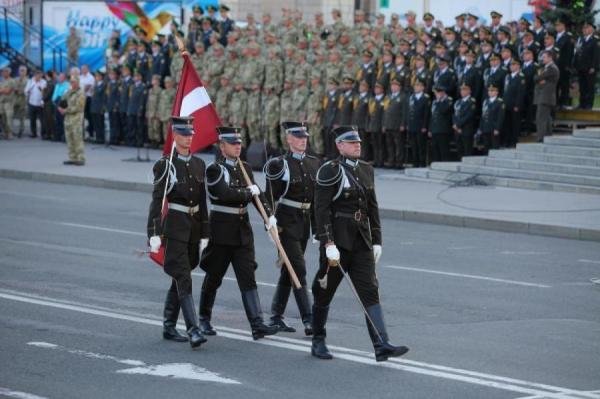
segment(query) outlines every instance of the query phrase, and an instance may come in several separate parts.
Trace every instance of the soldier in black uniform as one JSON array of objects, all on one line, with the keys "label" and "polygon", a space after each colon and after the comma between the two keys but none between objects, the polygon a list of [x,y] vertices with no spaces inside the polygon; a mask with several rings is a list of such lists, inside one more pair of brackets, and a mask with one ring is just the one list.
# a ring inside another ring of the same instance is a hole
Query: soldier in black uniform
[{"label": "soldier in black uniform", "polygon": [[[161,50],[161,43],[156,40],[152,42],[152,52],[151,57],[149,62],[150,66],[148,75],[151,77],[155,75],[159,75],[161,79],[161,86],[164,82],[164,78],[168,73],[168,67],[167,60]],[[150,79],[147,80],[150,82]]]},{"label": "soldier in black uniform", "polygon": [[[200,266],[206,273],[202,287],[200,299],[200,325],[203,335],[217,335],[210,322],[217,291],[231,262],[241,293],[245,311],[251,327],[254,340],[277,333],[278,327],[265,325],[260,304],[255,277],[256,264],[253,234],[246,206],[253,200],[253,195],[258,195],[269,217],[268,230],[277,224],[263,193],[254,182],[251,168],[247,163],[239,161],[242,139],[241,133],[242,129],[237,127],[217,127],[221,156],[217,161],[209,165],[206,171],[208,196],[211,200],[210,225],[210,240],[206,249],[202,254]],[[241,168],[244,167],[253,185],[247,186]]]},{"label": "soldier in black uniform", "polygon": [[499,96],[499,91],[498,87],[489,84],[488,89],[488,97],[483,101],[480,123],[480,131],[485,152],[487,153],[490,148],[496,149],[499,148],[500,142],[500,134],[502,127],[504,118],[505,106],[503,100]]},{"label": "soldier in black uniform", "polygon": [[343,78],[343,92],[340,93],[337,106],[338,108],[336,115],[336,120],[335,125],[347,125],[351,124],[352,120],[353,109],[354,101],[354,92],[353,88],[354,84],[354,80],[351,77],[347,76]]},{"label": "soldier in black uniform", "polygon": [[413,86],[414,93],[408,99],[406,115],[406,128],[411,149],[414,166],[421,167],[425,167],[427,163],[427,142],[428,138],[427,133],[429,124],[430,104],[430,98],[428,94],[424,92],[426,83],[418,79]]},{"label": "soldier in black uniform", "polygon": [[395,57],[395,65],[390,74],[390,79],[395,79],[399,80],[402,84],[402,91],[408,95],[412,92],[412,88],[410,80],[411,76],[411,72],[406,62],[405,56],[401,53],[398,53]]},{"label": "soldier in black uniform", "polygon": [[412,72],[411,77],[411,83],[414,87],[415,81],[420,80],[425,85],[424,92],[431,95],[432,84],[431,83],[431,75],[425,64],[425,59],[422,55],[418,55],[414,57],[415,63],[415,68]]},{"label": "soldier in black uniform", "polygon": [[131,68],[127,65],[122,66],[122,76],[120,81],[119,92],[119,136],[120,137],[116,138],[117,142],[125,141],[129,138],[127,132],[129,131],[128,114],[127,116],[130,88],[133,84],[133,80],[131,76]]},{"label": "soldier in black uniform", "polygon": [[[194,349],[207,341],[199,330],[192,293],[192,281],[191,272],[198,264],[200,250],[206,245],[209,232],[205,184],[205,165],[202,159],[191,154],[190,149],[193,134],[192,117],[184,118],[172,117],[175,148],[171,164],[166,155],[154,164],[154,184],[147,225],[147,233],[152,251],[156,252],[163,240],[165,249],[164,258],[164,270],[172,279],[171,286],[167,294],[164,307],[163,339],[181,342],[188,340],[176,330],[177,319],[181,308],[185,321],[190,343]],[[162,203],[167,183],[167,194],[168,212],[164,219],[161,216]]]},{"label": "soldier in black uniform", "polygon": [[429,123],[428,135],[432,142],[432,162],[449,161],[449,150],[450,140],[452,136],[452,130],[453,102],[452,98],[447,95],[445,87],[439,85],[434,87],[434,92],[436,97],[431,106],[431,117]]},{"label": "soldier in black uniform", "polygon": [[475,66],[474,62],[476,55],[471,49],[465,55],[465,65],[462,73],[459,78],[459,87],[465,84],[468,85],[471,91],[471,96],[477,101],[477,105],[481,103],[482,89],[482,83],[483,83],[480,69]]},{"label": "soldier in black uniform", "polygon": [[[300,122],[282,122],[282,129],[286,132],[289,151],[284,155],[270,160],[265,164],[266,188],[266,195],[272,209],[276,209],[276,216],[282,245],[299,280],[302,287],[293,290],[305,331],[306,336],[312,335],[312,307],[308,294],[306,279],[306,268],[304,255],[311,232],[311,226],[314,234],[314,213],[313,202],[316,173],[321,163],[316,157],[306,154],[307,139],[309,135],[304,124]],[[282,332],[296,332],[294,328],[287,325],[283,320],[283,316],[292,287],[290,277],[286,267],[282,267],[280,276],[273,299],[271,309],[272,313],[271,324],[277,326]]]},{"label": "soldier in black uniform", "polygon": [[375,268],[382,252],[382,239],[378,207],[374,184],[374,170],[369,164],[359,159],[361,151],[360,137],[353,126],[340,126],[335,131],[337,149],[341,155],[338,159],[325,163],[318,171],[315,192],[315,213],[317,234],[321,244],[320,251],[320,267],[315,277],[312,288],[314,297],[312,355],[322,359],[332,359],[325,342],[326,334],[326,324],[330,303],[343,277],[339,267],[343,267],[353,281],[361,301],[374,325],[367,318],[367,326],[375,351],[376,361],[384,361],[391,357],[401,356],[407,352],[409,348],[403,346],[397,347],[390,344],[379,299],[378,285]]},{"label": "soldier in black uniform", "polygon": [[369,104],[371,97],[369,93],[370,88],[367,82],[363,80],[359,85],[359,90],[358,94],[354,96],[354,101],[352,119],[352,125],[356,126],[361,136],[365,142],[365,144],[362,148],[362,159],[368,162],[372,160],[372,154],[370,150],[371,145],[370,140],[370,136],[366,131],[368,120]]},{"label": "soldier in black uniform", "polygon": [[370,87],[374,87],[376,81],[376,77],[377,67],[373,59],[373,54],[370,50],[366,49],[362,53],[362,63],[357,73],[357,80],[359,81],[364,80],[368,82]]},{"label": "soldier in black uniform", "polygon": [[[500,90],[499,95],[502,96],[502,89],[499,89],[504,87],[504,82],[507,72],[507,71],[500,67],[500,59],[497,54],[493,54],[490,58],[490,67],[484,71],[483,77],[484,85],[486,88],[492,85]],[[483,97],[484,99],[487,98],[488,93],[489,92],[485,91]]]},{"label": "soldier in black uniform", "polygon": [[574,67],[578,74],[580,96],[579,107],[583,109],[591,109],[593,105],[595,93],[595,82],[598,71],[600,67],[600,44],[599,39],[594,33],[595,26],[589,21],[583,24],[582,30],[583,34],[578,38],[575,50]]},{"label": "soldier in black uniform", "polygon": [[369,102],[369,108],[367,130],[371,138],[374,166],[379,167],[383,167],[384,155],[384,145],[385,141],[382,127],[384,108],[386,98],[383,85],[378,81],[375,85],[374,93]]},{"label": "soldier in black uniform", "polygon": [[534,89],[535,85],[534,78],[537,74],[538,65],[534,60],[533,51],[526,49],[523,53],[523,62],[521,71],[525,77],[526,89],[525,87],[524,109],[523,116],[524,116],[522,125],[524,134],[528,134],[536,130],[535,122],[536,108],[533,103],[534,97]]},{"label": "soldier in black uniform", "polygon": [[406,140],[405,119],[407,98],[402,91],[402,82],[398,79],[391,80],[391,92],[388,97],[384,109],[382,126],[386,142],[387,159],[385,163],[385,167],[400,169],[404,169]]},{"label": "soldier in black uniform", "polygon": [[91,100],[90,110],[95,140],[96,144],[103,144],[104,142],[105,131],[104,114],[106,110],[107,100],[107,94],[106,85],[103,72],[97,71],[95,75],[96,79]]},{"label": "soldier in black uniform", "polygon": [[453,123],[453,127],[456,137],[456,144],[459,161],[465,156],[471,156],[473,151],[474,136],[476,129],[477,105],[476,99],[471,94],[471,87],[467,84],[462,84],[460,87],[461,99],[457,101],[454,106]]},{"label": "soldier in black uniform", "polygon": [[134,84],[129,87],[130,94],[129,95],[127,110],[128,126],[126,144],[130,146],[142,147],[144,143],[144,119],[147,89],[143,82],[143,76],[141,71],[137,70],[134,73]]},{"label": "soldier in black uniform", "polygon": [[515,147],[519,139],[521,128],[521,120],[525,102],[526,86],[525,76],[521,71],[521,62],[516,58],[511,61],[511,73],[506,76],[504,86],[504,102],[507,112],[504,119],[504,127],[502,137],[502,143],[508,147]]},{"label": "soldier in black uniform", "polygon": [[451,61],[450,57],[446,55],[438,59],[438,67],[435,71],[433,76],[433,80],[434,86],[441,86],[445,88],[445,92],[450,96],[454,95],[456,91],[456,77],[453,69],[449,67]]},{"label": "soldier in black uniform", "polygon": [[563,20],[560,19],[555,22],[556,34],[555,46],[559,49],[560,56],[556,61],[560,73],[558,87],[558,98],[557,96],[558,105],[563,107],[570,105],[570,86],[571,68],[574,52],[574,40],[571,32],[566,31],[566,26]]},{"label": "soldier in black uniform", "polygon": [[[395,62],[395,57],[393,53],[390,49],[384,49],[383,55],[381,64],[378,69],[377,74],[377,80],[382,82],[384,86],[384,91],[389,94],[390,88],[391,76],[395,67],[394,60]],[[352,123],[345,123],[339,125],[349,125]]]},{"label": "soldier in black uniform", "polygon": [[325,158],[330,159],[334,158],[336,156],[334,143],[331,137],[331,131],[335,123],[337,116],[338,102],[340,94],[338,88],[339,82],[333,77],[328,80],[328,89],[323,98],[322,112],[323,140],[325,152]]},{"label": "soldier in black uniform", "polygon": [[107,102],[106,107],[109,114],[109,126],[110,134],[109,143],[115,145],[119,143],[120,130],[119,132],[120,125],[119,120],[120,116],[119,113],[119,86],[118,73],[114,68],[109,71],[109,79],[107,83]]}]

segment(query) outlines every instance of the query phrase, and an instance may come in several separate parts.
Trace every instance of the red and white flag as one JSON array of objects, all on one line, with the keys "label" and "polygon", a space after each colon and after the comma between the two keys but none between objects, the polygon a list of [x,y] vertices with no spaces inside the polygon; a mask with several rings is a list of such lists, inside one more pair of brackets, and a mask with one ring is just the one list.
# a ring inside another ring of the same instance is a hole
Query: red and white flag
[{"label": "red and white flag", "polygon": [[[172,110],[172,116],[194,116],[193,126],[195,134],[192,139],[191,148],[191,153],[195,153],[215,143],[218,139],[218,134],[215,128],[222,124],[208,94],[190,59],[188,54],[184,51],[183,55],[184,63],[181,76]],[[164,265],[165,248],[163,242],[158,252],[150,252],[150,258],[160,266]],[[163,150],[164,155],[169,156],[172,148],[173,138],[171,124],[169,124],[169,130]],[[161,223],[168,213],[168,204],[165,198],[161,212]]]}]

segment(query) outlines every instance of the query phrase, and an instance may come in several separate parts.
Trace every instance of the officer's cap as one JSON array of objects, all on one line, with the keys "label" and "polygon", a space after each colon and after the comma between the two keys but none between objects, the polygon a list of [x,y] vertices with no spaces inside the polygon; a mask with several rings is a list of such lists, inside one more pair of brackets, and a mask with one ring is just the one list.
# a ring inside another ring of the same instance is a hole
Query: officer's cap
[{"label": "officer's cap", "polygon": [[443,62],[450,63],[451,61],[450,56],[447,54],[437,58],[438,62]]},{"label": "officer's cap", "polygon": [[487,90],[492,90],[497,91],[499,90],[497,85],[491,84],[489,84],[487,88],[489,89]]},{"label": "officer's cap", "polygon": [[546,32],[545,37],[552,37],[554,40],[556,37],[556,32],[554,31],[550,30]]},{"label": "officer's cap", "polygon": [[363,79],[363,80],[360,81],[360,85],[363,85],[367,87],[368,88],[370,88],[370,85],[368,81]]},{"label": "officer's cap", "polygon": [[157,40],[153,40],[152,43],[153,47],[154,45],[159,46],[162,44]]},{"label": "officer's cap", "polygon": [[501,53],[507,51],[505,52],[510,52],[508,53],[512,54],[512,49],[510,47],[506,46],[504,46],[503,48],[502,46]]},{"label": "officer's cap", "polygon": [[386,16],[382,13],[379,13],[376,15],[376,19],[384,19],[385,17]]},{"label": "officer's cap", "polygon": [[438,92],[446,92],[447,88],[445,86],[438,84],[437,84],[433,87],[433,91]]},{"label": "officer's cap", "polygon": [[207,11],[209,11],[216,12],[217,10],[217,8],[216,7],[212,5],[208,5],[207,7]]},{"label": "officer's cap", "polygon": [[426,84],[425,80],[424,80],[420,78],[418,78],[417,80],[416,78],[414,85],[418,85],[425,86]]},{"label": "officer's cap", "polygon": [[443,43],[439,42],[433,47],[436,49],[444,48],[445,50],[446,46]]},{"label": "officer's cap", "polygon": [[423,17],[423,20],[434,20],[435,18],[433,14],[429,12],[426,12]]},{"label": "officer's cap", "polygon": [[338,80],[333,77],[331,77],[328,79],[328,83],[331,84],[339,85],[337,84],[339,84]]},{"label": "officer's cap", "polygon": [[471,86],[470,85],[466,83],[462,83],[460,86],[460,89],[466,88],[471,89]]},{"label": "officer's cap", "polygon": [[422,56],[424,55],[418,54],[414,56],[414,60],[416,61],[420,60],[423,61],[426,59]]},{"label": "officer's cap", "polygon": [[281,123],[281,127],[286,133],[299,138],[309,137],[309,134],[307,130],[305,122],[286,121]]},{"label": "officer's cap", "polygon": [[499,53],[494,53],[490,56],[490,60],[499,60],[500,58],[498,54]]},{"label": "officer's cap", "polygon": [[178,134],[184,136],[190,136],[194,134],[193,126],[193,122],[194,118],[190,116],[182,117],[172,116],[171,119],[173,133]]},{"label": "officer's cap", "polygon": [[162,39],[165,38],[165,34],[159,33],[157,35],[158,39]]},{"label": "officer's cap", "polygon": [[219,7],[219,10],[222,11],[226,11],[226,12],[230,11],[230,9],[227,5],[223,4],[222,3]]},{"label": "officer's cap", "polygon": [[529,20],[524,17],[521,17],[519,20],[519,22],[524,24],[528,26],[531,24]]},{"label": "officer's cap", "polygon": [[161,78],[162,77],[158,74],[153,74],[152,77],[152,79],[156,79],[160,80]]},{"label": "officer's cap", "polygon": [[331,132],[335,135],[335,143],[346,142],[361,142],[361,139],[356,127],[354,126],[340,126],[336,128]]},{"label": "officer's cap", "polygon": [[393,54],[392,50],[389,49],[385,49],[383,53],[385,55],[390,55],[388,56],[394,57],[394,52]]},{"label": "officer's cap", "polygon": [[349,76],[345,76],[343,79],[343,83],[348,84],[352,84],[354,83],[354,79],[353,78]]},{"label": "officer's cap", "polygon": [[534,18],[540,21],[541,24],[545,24],[546,20],[540,15],[536,15]]},{"label": "officer's cap", "polygon": [[362,56],[369,57],[373,57],[373,53],[370,50],[366,49],[362,52]]},{"label": "officer's cap", "polygon": [[410,45],[409,41],[405,39],[401,39],[399,42],[399,45]]},{"label": "officer's cap", "polygon": [[391,18],[393,20],[399,20],[399,14],[397,13],[392,13]]},{"label": "officer's cap", "polygon": [[523,32],[523,36],[533,36],[533,31],[529,29],[527,29]]},{"label": "officer's cap", "polygon": [[521,61],[517,58],[514,58],[511,60],[511,64],[514,64],[521,65]]},{"label": "officer's cap", "polygon": [[480,31],[484,31],[485,32],[489,35],[492,33],[490,29],[487,27],[483,25],[482,24],[479,28]]},{"label": "officer's cap", "polygon": [[567,23],[565,19],[563,18],[559,18],[555,21],[555,25],[561,24],[563,25],[567,25]]},{"label": "officer's cap", "polygon": [[487,45],[492,46],[492,42],[488,40],[483,40],[480,42],[480,46],[482,46]]},{"label": "officer's cap", "polygon": [[417,33],[415,28],[411,26],[412,27],[405,28],[407,29],[405,30],[408,34],[409,32],[412,33],[416,34]]},{"label": "officer's cap", "polygon": [[454,34],[455,36],[456,32],[452,27],[448,27],[445,29],[445,33],[448,34]]},{"label": "officer's cap", "polygon": [[584,27],[587,26],[592,28],[595,29],[595,27],[594,23],[590,20],[585,20],[587,21],[584,21],[583,25]]},{"label": "officer's cap", "polygon": [[476,15],[472,13],[467,13],[467,17],[470,18],[477,20],[480,18]]},{"label": "officer's cap", "polygon": [[509,36],[511,35],[511,32],[509,27],[504,25],[499,28],[499,32],[502,32]]},{"label": "officer's cap", "polygon": [[501,18],[504,16],[500,13],[496,11],[491,11],[490,14],[492,18],[497,18],[495,17]]},{"label": "officer's cap", "polygon": [[395,85],[402,86],[402,82],[397,78],[393,78],[395,79],[392,79],[390,83],[392,84],[390,85]]},{"label": "officer's cap", "polygon": [[458,15],[454,18],[456,19],[460,19],[464,20],[466,16],[466,15],[467,14],[463,13]]},{"label": "officer's cap", "polygon": [[405,15],[406,16],[416,16],[416,13],[412,10],[410,10],[406,12]]},{"label": "officer's cap", "polygon": [[195,5],[192,10],[193,10],[194,13],[198,12],[199,13],[203,14],[204,12],[203,8],[199,5]]},{"label": "officer's cap", "polygon": [[385,88],[384,84],[380,81],[377,81],[374,86],[376,87]]},{"label": "officer's cap", "polygon": [[242,137],[241,133],[242,129],[238,127],[232,127],[220,126],[216,128],[217,132],[219,136],[219,140],[231,144],[242,144]]},{"label": "officer's cap", "polygon": [[474,50],[472,49],[470,49],[464,54],[468,56],[476,57],[476,54]]}]

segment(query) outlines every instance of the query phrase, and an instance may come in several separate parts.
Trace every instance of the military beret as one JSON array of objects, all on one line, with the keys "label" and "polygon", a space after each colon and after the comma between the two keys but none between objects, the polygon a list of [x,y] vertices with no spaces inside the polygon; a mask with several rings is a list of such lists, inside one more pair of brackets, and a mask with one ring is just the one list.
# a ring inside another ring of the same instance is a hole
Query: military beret
[{"label": "military beret", "polygon": [[434,15],[432,13],[428,12],[426,12],[423,17],[423,20],[431,20],[435,19]]}]

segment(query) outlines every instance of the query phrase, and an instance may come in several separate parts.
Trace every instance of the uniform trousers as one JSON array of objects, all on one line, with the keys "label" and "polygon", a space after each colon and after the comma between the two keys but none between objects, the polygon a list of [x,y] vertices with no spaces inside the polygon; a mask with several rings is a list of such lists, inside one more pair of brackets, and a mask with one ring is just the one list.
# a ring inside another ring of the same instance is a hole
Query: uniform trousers
[{"label": "uniform trousers", "polygon": [[166,239],[165,246],[165,250],[164,271],[176,282],[178,295],[180,298],[192,294],[192,279],[191,274],[192,270],[198,266],[199,260],[199,243],[190,243],[172,239]]},{"label": "uniform trousers", "polygon": [[245,245],[232,245],[216,244],[209,240],[209,244],[202,254],[201,267],[206,273],[202,288],[203,291],[212,292],[216,291],[220,286],[230,264],[233,266],[239,288],[242,292],[257,288],[255,277],[255,270],[257,266],[255,259],[254,243],[250,243]]},{"label": "uniform trousers", "polygon": [[[293,269],[300,282],[301,286],[306,286],[306,267],[304,254],[307,246],[307,240],[302,239],[300,240],[292,238],[283,234],[280,237],[281,243],[289,259]],[[282,264],[278,285],[289,287],[292,285],[289,273],[286,266]]]}]

